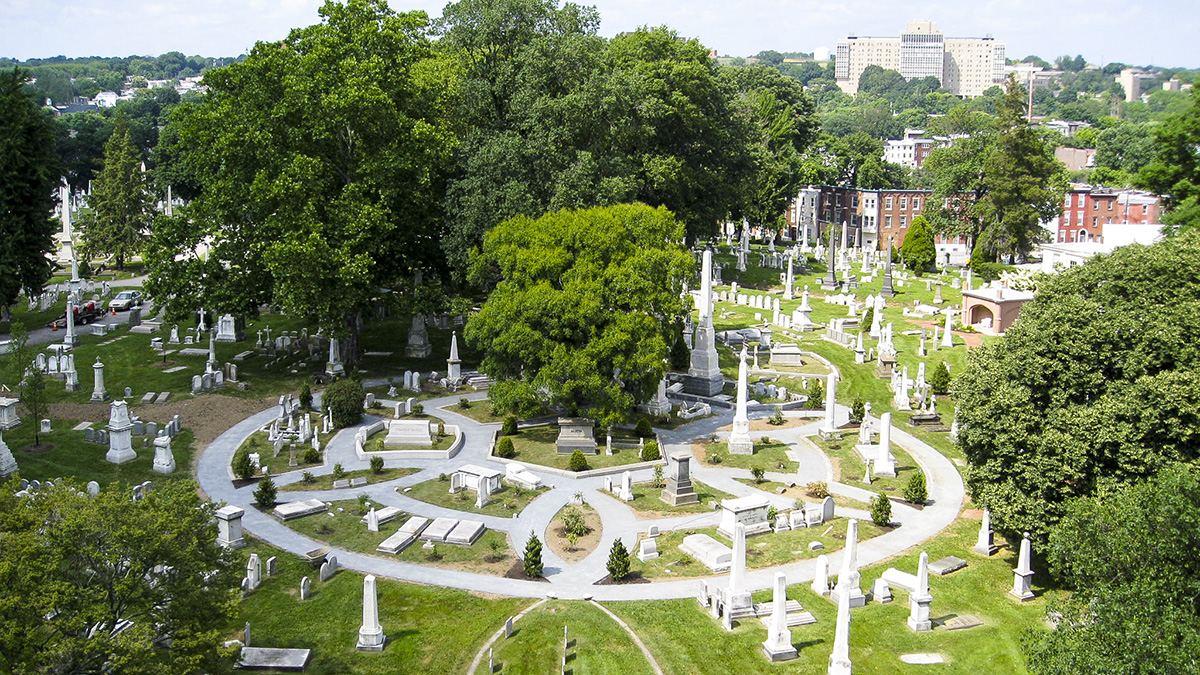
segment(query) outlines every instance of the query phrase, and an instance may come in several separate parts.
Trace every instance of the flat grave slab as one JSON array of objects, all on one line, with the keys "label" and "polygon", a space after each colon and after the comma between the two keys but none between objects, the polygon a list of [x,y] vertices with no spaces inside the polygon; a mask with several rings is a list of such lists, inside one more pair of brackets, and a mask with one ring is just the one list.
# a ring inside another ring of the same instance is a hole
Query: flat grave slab
[{"label": "flat grave slab", "polygon": [[392,554],[397,554],[401,552],[411,545],[415,539],[414,535],[403,531],[397,531],[390,536],[378,545],[377,551]]},{"label": "flat grave slab", "polygon": [[244,361],[246,359],[254,356],[255,352],[248,350],[249,351],[244,351],[237,354],[233,357],[233,361],[238,362]]},{"label": "flat grave slab", "polygon": [[948,620],[942,624],[946,630],[956,630],[967,629],[983,625],[983,621],[976,615],[963,615]]},{"label": "flat grave slab", "polygon": [[142,397],[141,402],[143,405],[153,403],[157,395],[157,392],[148,392]]},{"label": "flat grave slab", "polygon": [[277,505],[274,510],[274,515],[284,521],[315,514],[329,510],[325,503],[317,499],[305,500],[307,501],[290,502]]},{"label": "flat grave slab", "polygon": [[303,670],[309,660],[311,649],[292,649],[249,647],[243,647],[236,667],[240,669],[267,669],[290,670]]},{"label": "flat grave slab", "polygon": [[445,542],[446,538],[458,524],[458,520],[453,518],[443,518],[436,518],[432,523],[428,525],[420,535],[421,541],[440,542]]},{"label": "flat grave slab", "polygon": [[[378,519],[379,524],[384,524],[394,519],[402,510],[396,507],[388,506],[376,511],[376,515]],[[363,516],[360,520],[361,523],[366,524],[367,520],[367,516]]]},{"label": "flat grave slab", "polygon": [[187,347],[179,350],[179,355],[190,356],[207,356],[209,351],[205,348]]},{"label": "flat grave slab", "polygon": [[461,545],[473,545],[485,531],[487,527],[480,521],[470,520],[461,520],[445,538],[446,543]]},{"label": "flat grave slab", "polygon": [[368,480],[364,477],[358,477],[350,480],[350,487],[358,487],[363,486],[368,484]]},{"label": "flat grave slab", "polygon": [[92,427],[92,422],[81,422],[74,427],[73,428],[74,431],[81,431]]},{"label": "flat grave slab", "polygon": [[168,401],[171,396],[171,392],[160,392],[154,401],[154,403],[164,403]]},{"label": "flat grave slab", "polygon": [[412,516],[400,527],[399,531],[415,536],[420,534],[429,524],[429,519],[417,516]]},{"label": "flat grave slab", "polygon": [[167,374],[171,374],[177,372],[179,372],[186,369],[186,366],[175,366],[164,370],[163,372]]},{"label": "flat grave slab", "polygon": [[368,351],[363,353],[365,356],[378,357],[385,357],[392,356],[394,352],[388,351]]},{"label": "flat grave slab", "polygon": [[898,588],[910,593],[916,588],[917,580],[916,576],[912,574],[906,573],[894,568],[889,568],[881,575],[891,588]]},{"label": "flat grave slab", "polygon": [[332,488],[337,489],[347,488],[350,487],[350,483],[349,479],[339,479],[332,482]]},{"label": "flat grave slab", "polygon": [[140,334],[151,334],[158,331],[159,327],[154,325],[140,324],[129,329],[131,333]]},{"label": "flat grave slab", "polygon": [[696,534],[685,537],[678,549],[695,558],[715,572],[728,570],[732,562],[732,550],[706,534]]},{"label": "flat grave slab", "polygon": [[966,560],[953,556],[949,556],[938,560],[929,564],[928,568],[931,573],[943,576],[952,572],[965,568],[968,564]]}]

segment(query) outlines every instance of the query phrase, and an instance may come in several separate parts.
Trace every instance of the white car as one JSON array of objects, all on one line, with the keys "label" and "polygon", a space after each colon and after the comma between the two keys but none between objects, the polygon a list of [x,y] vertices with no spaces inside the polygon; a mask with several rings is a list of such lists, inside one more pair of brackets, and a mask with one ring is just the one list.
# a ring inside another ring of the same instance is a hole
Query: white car
[{"label": "white car", "polygon": [[141,291],[121,291],[109,302],[109,309],[114,311],[119,310],[123,311],[135,306],[141,306],[143,303],[143,295]]}]

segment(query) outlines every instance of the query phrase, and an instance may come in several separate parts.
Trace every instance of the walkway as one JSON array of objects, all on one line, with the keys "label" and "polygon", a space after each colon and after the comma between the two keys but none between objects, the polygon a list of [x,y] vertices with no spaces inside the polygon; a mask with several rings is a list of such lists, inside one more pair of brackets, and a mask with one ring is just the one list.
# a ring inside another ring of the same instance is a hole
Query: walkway
[{"label": "walkway", "polygon": [[[409,498],[396,489],[427,481],[470,463],[504,469],[489,457],[490,438],[498,424],[480,424],[452,410],[462,394],[423,401],[426,410],[461,428],[465,436],[462,449],[454,459],[391,461],[387,465],[419,468],[413,475],[350,490],[319,490],[279,493],[288,500],[320,499],[326,502],[352,500],[363,492],[376,502],[428,517],[469,517],[508,534],[518,556],[531,530],[542,537],[555,514],[579,492],[602,519],[601,541],[588,557],[571,565],[560,559],[547,547],[543,548],[544,573],[550,584],[424,566],[388,558],[334,549],[339,565],[357,571],[420,583],[522,597],[544,597],[548,592],[565,599],[628,600],[694,597],[698,582],[695,578],[644,584],[594,585],[607,574],[606,561],[613,542],[619,536],[630,551],[635,551],[638,534],[655,524],[663,531],[716,525],[718,512],[641,520],[626,504],[601,492],[603,477],[580,479],[539,471],[537,465],[525,465],[551,487],[513,518],[460,512]],[[896,556],[936,535],[955,520],[965,497],[964,485],[955,466],[936,450],[899,428],[893,428],[892,441],[908,452],[926,473],[931,503],[921,510],[895,503],[892,518],[902,526],[859,544],[858,561],[862,567]],[[229,467],[234,453],[246,438],[269,423],[278,412],[274,406],[234,425],[203,450],[198,460],[197,476],[201,489],[212,499],[245,508],[244,529],[274,546],[298,554],[323,546],[253,507],[252,486],[235,488]],[[800,460],[797,474],[768,474],[768,478],[805,483],[822,479],[833,493],[864,500],[873,495],[860,487],[831,482],[832,468],[824,455],[798,440],[815,432],[820,420],[789,429],[772,430],[770,435],[789,444]],[[751,475],[746,469],[705,467],[693,461],[692,474],[697,480],[735,496],[763,495],[779,507],[791,507],[791,499],[757,490],[734,479]],[[660,434],[666,453],[689,449],[693,440],[711,437],[721,427],[731,423],[733,411],[728,410]],[[326,464],[309,470],[316,475],[328,474],[338,462],[348,471],[370,468],[354,451],[354,429],[343,430],[328,443]],[[775,572],[784,571],[790,583],[809,582],[815,575],[815,560],[804,560],[769,569],[749,570],[745,578],[750,589],[771,588]],[[299,481],[299,470],[275,476],[280,485]],[[861,510],[837,507],[838,516],[868,518]],[[633,472],[635,483],[652,479],[652,468]],[[831,569],[839,569],[841,551],[829,554]],[[848,420],[848,408],[838,406],[838,423]],[[484,392],[465,395],[472,402],[486,399]]]}]

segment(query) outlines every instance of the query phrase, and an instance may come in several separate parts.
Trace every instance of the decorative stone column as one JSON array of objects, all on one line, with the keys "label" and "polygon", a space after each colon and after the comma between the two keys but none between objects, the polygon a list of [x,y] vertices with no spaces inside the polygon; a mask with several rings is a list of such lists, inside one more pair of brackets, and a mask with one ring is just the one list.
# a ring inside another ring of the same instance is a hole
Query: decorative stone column
[{"label": "decorative stone column", "polygon": [[107,428],[109,432],[109,449],[105,457],[106,461],[116,464],[121,464],[136,459],[137,455],[132,448],[131,437],[133,425],[130,420],[127,403],[123,400],[113,401],[110,407],[110,418]]},{"label": "decorative stone column", "polygon": [[104,402],[110,399],[105,388],[104,377],[104,366],[98,355],[96,361],[93,366],[94,372],[94,389],[90,400],[93,402]]},{"label": "decorative stone column", "polygon": [[356,649],[364,651],[382,651],[386,639],[379,622],[376,589],[376,578],[373,574],[364,577],[363,588],[363,622],[360,628]]},{"label": "decorative stone column", "polygon": [[243,537],[242,530],[242,518],[245,513],[244,509],[231,505],[227,505],[215,511],[218,527],[217,544],[225,548],[236,549],[246,546],[246,542]]}]

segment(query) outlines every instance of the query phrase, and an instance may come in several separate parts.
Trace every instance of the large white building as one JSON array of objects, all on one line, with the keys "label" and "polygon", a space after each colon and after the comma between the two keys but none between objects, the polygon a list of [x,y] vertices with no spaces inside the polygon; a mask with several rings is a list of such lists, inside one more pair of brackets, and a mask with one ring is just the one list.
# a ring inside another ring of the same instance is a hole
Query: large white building
[{"label": "large white building", "polygon": [[907,80],[935,76],[944,88],[959,96],[974,97],[1003,82],[1006,62],[1005,45],[989,36],[982,38],[947,38],[932,21],[915,20],[908,23],[900,37],[849,37],[837,43],[835,69],[838,86],[848,94],[857,94],[861,74],[869,65],[877,65],[885,69],[899,71]]}]

